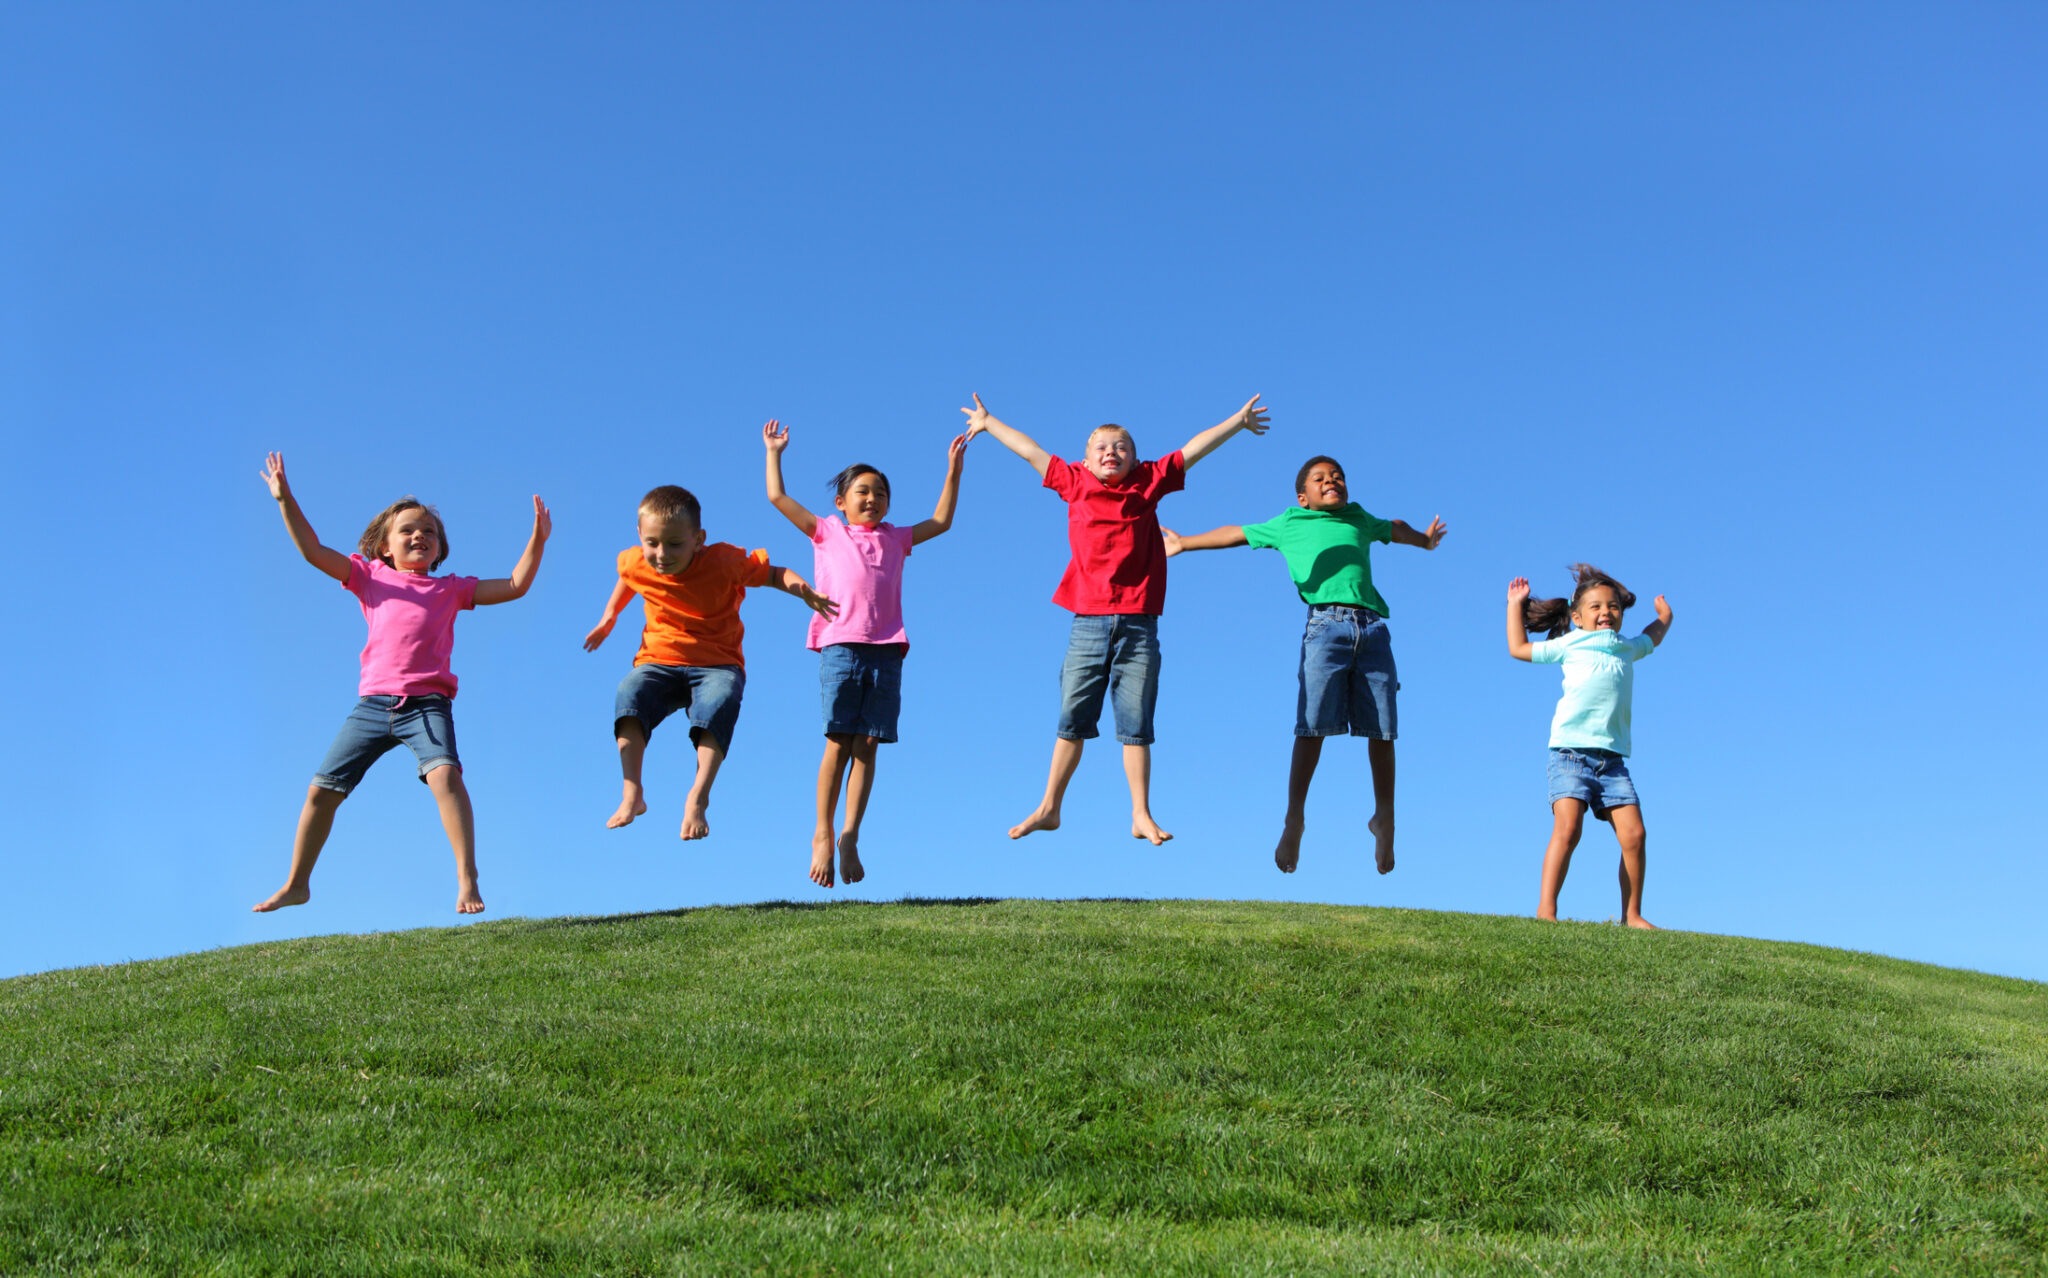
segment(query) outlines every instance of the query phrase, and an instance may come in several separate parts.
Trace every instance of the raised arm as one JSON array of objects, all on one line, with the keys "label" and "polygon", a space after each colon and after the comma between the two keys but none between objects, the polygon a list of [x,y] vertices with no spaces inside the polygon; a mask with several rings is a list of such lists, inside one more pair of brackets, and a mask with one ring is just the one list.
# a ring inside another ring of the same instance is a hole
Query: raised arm
[{"label": "raised arm", "polygon": [[990,433],[1014,453],[1031,465],[1043,480],[1051,459],[1049,454],[1028,436],[1002,422],[986,409],[976,393],[973,397],[974,407],[960,409],[967,417],[965,437],[970,440],[980,433]]},{"label": "raised arm", "polygon": [[1428,528],[1419,532],[1403,520],[1393,520],[1391,526],[1391,538],[1394,543],[1414,546],[1427,550],[1434,550],[1447,533],[1447,527],[1439,517],[1434,516]]},{"label": "raised arm", "polygon": [[533,495],[534,519],[528,543],[509,578],[481,580],[477,583],[473,604],[480,606],[499,604],[521,598],[528,592],[542,559],[546,540],[551,534],[551,515],[540,496]]},{"label": "raised arm", "polygon": [[957,503],[959,486],[969,436],[963,433],[952,440],[948,450],[948,469],[933,516],[912,526],[912,545],[920,544],[949,530],[952,524]]},{"label": "raised arm", "polygon": [[1511,581],[1507,593],[1506,634],[1510,657],[1527,662],[1532,660],[1532,646],[1527,635],[1524,614],[1524,606],[1530,593],[1530,584],[1526,578],[1518,577]]},{"label": "raised arm", "polygon": [[1247,545],[1248,541],[1240,525],[1224,525],[1208,532],[1183,538],[1171,529],[1161,528],[1167,555],[1171,557],[1186,551],[1206,550]]},{"label": "raised arm", "polygon": [[839,612],[839,604],[818,594],[801,576],[792,569],[770,565],[769,569],[770,577],[768,584],[801,600],[805,605],[829,620]]},{"label": "raised arm", "polygon": [[267,456],[262,474],[272,497],[278,504],[289,536],[294,546],[308,563],[338,581],[347,583],[351,564],[348,556],[320,543],[290,489],[281,453],[271,452]]},{"label": "raised arm", "polygon": [[768,500],[808,538],[814,536],[818,518],[800,502],[787,494],[782,473],[781,455],[788,444],[788,430],[772,418],[762,427],[762,436],[766,450],[766,483]]},{"label": "raised arm", "polygon": [[1268,410],[1258,404],[1260,396],[1254,395],[1238,412],[1228,419],[1194,436],[1182,449],[1184,465],[1189,468],[1240,431],[1248,430],[1257,435],[1264,434],[1269,427],[1267,420]]},{"label": "raised arm", "polygon": [[622,577],[615,584],[606,604],[599,623],[587,634],[582,646],[585,651],[595,651],[607,638],[625,607],[637,594]]},{"label": "raised arm", "polygon": [[1653,600],[1653,605],[1657,614],[1657,620],[1645,627],[1642,633],[1651,639],[1654,645],[1661,645],[1669,629],[1673,619],[1673,613],[1664,596],[1660,595]]}]

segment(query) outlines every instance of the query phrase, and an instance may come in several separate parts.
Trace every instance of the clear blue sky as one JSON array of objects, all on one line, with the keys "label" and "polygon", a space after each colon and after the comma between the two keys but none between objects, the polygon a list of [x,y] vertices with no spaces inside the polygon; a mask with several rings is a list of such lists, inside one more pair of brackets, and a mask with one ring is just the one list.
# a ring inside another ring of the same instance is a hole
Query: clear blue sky
[{"label": "clear blue sky", "polygon": [[[1089,750],[1059,834],[1006,841],[1043,786],[1066,619],[1048,600],[1065,558],[1062,506],[991,440],[970,454],[957,527],[910,561],[904,743],[886,749],[866,842],[869,880],[829,896],[1251,896],[1528,915],[1547,829],[1543,750],[1558,677],[1504,655],[1502,591],[1516,573],[1558,593],[1568,560],[1589,559],[1677,609],[1671,640],[1638,673],[1635,771],[1651,836],[1648,916],[1670,927],[1832,944],[2045,979],[2040,525],[2048,308],[2048,15],[2039,5],[955,5],[8,6],[0,10],[0,472],[10,559],[0,791],[0,975],[313,933],[454,925],[452,865],[428,796],[393,755],[343,809],[308,907],[262,918],[246,910],[281,881],[304,784],[353,699],[362,622],[352,599],[293,555],[257,470],[279,448],[316,529],[340,547],[397,494],[420,493],[447,516],[457,573],[509,572],[539,491],[558,526],[533,595],[458,624],[459,721],[491,919],[827,896],[804,879],[820,721],[800,605],[769,591],[746,603],[751,685],[704,844],[674,838],[690,764],[674,736],[653,743],[650,817],[608,834],[618,783],[608,721],[633,634],[583,654],[645,488],[679,481],[704,498],[708,532],[809,571],[809,547],[763,500],[759,423],[791,425],[790,484],[807,498],[856,458],[887,469],[906,519],[928,512],[969,392],[1058,452],[1115,419],[1154,457],[1262,391],[1274,429],[1228,443],[1162,511],[1181,530],[1271,517],[1307,454],[1332,452],[1375,514],[1452,525],[1441,551],[1377,550],[1402,676],[1399,870],[1372,873],[1362,744],[1326,751],[1299,874],[1275,873],[1301,612],[1276,554],[1243,550],[1175,560],[1167,617],[1154,810],[1179,837],[1162,851],[1130,841],[1114,748]],[[1618,915],[1612,837],[1591,830],[1563,899],[1571,917]]]}]

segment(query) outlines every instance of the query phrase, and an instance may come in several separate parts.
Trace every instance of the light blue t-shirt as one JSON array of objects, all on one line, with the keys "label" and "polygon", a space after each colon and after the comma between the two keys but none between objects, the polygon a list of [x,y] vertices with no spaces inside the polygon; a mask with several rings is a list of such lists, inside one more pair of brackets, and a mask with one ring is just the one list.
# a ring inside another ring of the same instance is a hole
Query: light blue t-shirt
[{"label": "light blue t-shirt", "polygon": [[1532,643],[1530,661],[1563,665],[1563,691],[1553,720],[1549,747],[1606,750],[1625,756],[1631,753],[1632,664],[1654,651],[1656,645],[1646,634],[1627,638],[1612,630],[1574,630],[1561,637]]}]

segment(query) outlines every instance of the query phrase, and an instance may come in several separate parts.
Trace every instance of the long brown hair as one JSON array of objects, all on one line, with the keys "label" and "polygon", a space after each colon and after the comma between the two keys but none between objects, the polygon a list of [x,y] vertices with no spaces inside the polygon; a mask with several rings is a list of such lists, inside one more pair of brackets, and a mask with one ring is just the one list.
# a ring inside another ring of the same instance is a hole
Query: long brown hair
[{"label": "long brown hair", "polygon": [[1552,639],[1567,633],[1571,626],[1571,615],[1586,592],[1596,587],[1604,586],[1613,589],[1618,606],[1625,611],[1636,603],[1636,598],[1623,584],[1598,568],[1586,563],[1573,563],[1568,568],[1577,582],[1570,599],[1558,598],[1539,599],[1531,597],[1524,599],[1523,614],[1525,628],[1530,631],[1543,631]]},{"label": "long brown hair", "polygon": [[410,509],[423,509],[433,521],[438,537],[439,554],[430,564],[430,571],[439,567],[448,556],[450,548],[445,526],[437,510],[412,496],[408,495],[391,504],[376,516],[365,530],[359,542],[359,552],[364,558],[380,560],[388,567],[395,568],[385,548],[391,521],[401,512]]}]

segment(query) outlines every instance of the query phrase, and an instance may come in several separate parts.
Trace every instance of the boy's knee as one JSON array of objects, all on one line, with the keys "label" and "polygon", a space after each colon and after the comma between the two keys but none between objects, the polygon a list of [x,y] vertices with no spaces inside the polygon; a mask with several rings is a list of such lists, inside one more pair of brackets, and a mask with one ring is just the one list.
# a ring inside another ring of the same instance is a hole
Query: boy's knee
[{"label": "boy's knee", "polygon": [[306,798],[307,806],[317,810],[330,811],[339,807],[347,797],[347,792],[322,786],[316,783],[309,786]]}]

